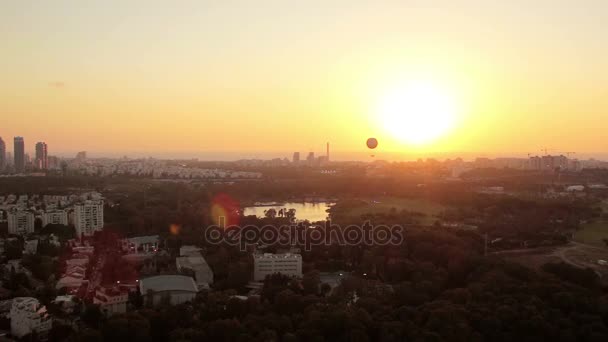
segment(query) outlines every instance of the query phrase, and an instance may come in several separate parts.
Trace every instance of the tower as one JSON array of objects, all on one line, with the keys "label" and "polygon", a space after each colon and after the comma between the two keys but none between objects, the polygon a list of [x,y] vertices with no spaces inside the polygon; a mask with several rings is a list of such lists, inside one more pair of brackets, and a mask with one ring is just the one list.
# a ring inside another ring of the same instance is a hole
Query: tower
[{"label": "tower", "polygon": [[47,144],[44,142],[39,142],[36,144],[35,153],[35,166],[40,169],[44,170],[48,169],[48,155]]},{"label": "tower", "polygon": [[18,137],[14,137],[14,164],[16,173],[23,173],[25,170],[25,156],[24,141],[23,137],[22,137],[16,136]]},{"label": "tower", "polygon": [[2,138],[0,136],[0,173],[5,168],[6,164],[6,145]]}]

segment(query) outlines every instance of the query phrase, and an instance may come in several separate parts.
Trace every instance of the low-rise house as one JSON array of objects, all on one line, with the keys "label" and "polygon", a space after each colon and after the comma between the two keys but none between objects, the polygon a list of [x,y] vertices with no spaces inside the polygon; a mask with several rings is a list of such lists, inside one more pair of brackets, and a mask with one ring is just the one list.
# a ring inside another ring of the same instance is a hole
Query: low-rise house
[{"label": "low-rise house", "polygon": [[99,305],[101,310],[107,315],[111,315],[121,313],[125,313],[127,310],[128,295],[128,291],[121,289],[117,287],[98,287],[96,290],[95,295],[93,299],[93,303]]},{"label": "low-rise house", "polygon": [[13,299],[10,313],[11,323],[11,334],[17,338],[21,338],[26,335],[36,333],[40,339],[46,339],[48,333],[51,329],[52,325],[52,320],[47,311],[45,306],[41,305],[37,299],[30,297],[18,297]]}]

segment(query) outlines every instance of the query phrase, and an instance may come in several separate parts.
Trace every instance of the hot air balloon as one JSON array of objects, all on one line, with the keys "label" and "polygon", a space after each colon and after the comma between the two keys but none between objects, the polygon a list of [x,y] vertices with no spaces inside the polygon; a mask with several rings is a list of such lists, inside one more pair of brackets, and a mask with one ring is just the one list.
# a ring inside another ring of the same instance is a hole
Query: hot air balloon
[{"label": "hot air balloon", "polygon": [[370,149],[374,149],[378,146],[378,142],[376,138],[369,138],[367,141],[367,147]]}]

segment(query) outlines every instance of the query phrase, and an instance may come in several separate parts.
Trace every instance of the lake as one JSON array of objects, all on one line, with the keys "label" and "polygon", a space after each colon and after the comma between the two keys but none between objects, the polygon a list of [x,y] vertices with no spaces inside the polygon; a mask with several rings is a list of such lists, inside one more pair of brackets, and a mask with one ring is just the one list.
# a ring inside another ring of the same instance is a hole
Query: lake
[{"label": "lake", "polygon": [[296,210],[295,216],[297,220],[307,220],[311,222],[316,221],[322,221],[326,219],[328,215],[326,210],[335,203],[325,202],[289,202],[279,205],[268,205],[250,206],[244,208],[244,216],[253,215],[260,217],[264,217],[264,211],[273,208],[278,212],[281,208],[292,209],[292,208]]}]

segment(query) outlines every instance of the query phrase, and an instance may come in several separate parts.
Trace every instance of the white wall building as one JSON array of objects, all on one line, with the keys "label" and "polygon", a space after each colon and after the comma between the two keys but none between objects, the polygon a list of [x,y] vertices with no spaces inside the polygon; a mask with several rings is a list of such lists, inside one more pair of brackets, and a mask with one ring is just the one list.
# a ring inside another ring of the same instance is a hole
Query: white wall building
[{"label": "white wall building", "polygon": [[45,339],[52,326],[52,320],[47,311],[45,306],[42,306],[37,299],[30,297],[18,297],[13,299],[10,315],[11,321],[11,334],[16,337],[21,338],[26,335],[36,332],[40,339]]},{"label": "white wall building", "polygon": [[130,238],[125,239],[121,240],[121,249],[128,254],[148,254],[157,252],[160,240],[158,235],[153,235],[151,236],[142,236]]},{"label": "white wall building", "polygon": [[68,225],[68,215],[66,211],[62,210],[55,210],[51,211],[48,211],[42,214],[42,226],[44,227],[50,224],[53,224]]},{"label": "white wall building", "polygon": [[8,212],[8,230],[9,234],[21,235],[25,235],[34,232],[34,226],[35,218],[33,212],[23,211],[18,211],[14,212]]},{"label": "white wall building", "polygon": [[280,273],[288,276],[301,277],[302,275],[302,258],[300,254],[286,253],[280,254],[263,253],[265,254],[253,254],[254,264],[254,281],[263,281],[267,275],[271,275],[276,273]]},{"label": "white wall building", "polygon": [[175,305],[190,301],[194,299],[198,291],[197,285],[192,277],[190,277],[179,275],[161,275],[142,279],[139,282],[139,287],[141,295],[144,297],[144,303],[150,301],[154,305],[160,304],[166,298],[170,304]]},{"label": "white wall building", "polygon": [[74,206],[74,224],[77,236],[79,237],[84,236],[92,236],[97,231],[101,231],[104,225],[103,208],[104,203],[103,200],[93,201],[88,200]]},{"label": "white wall building", "polygon": [[128,296],[128,292],[115,288],[97,287],[95,295],[93,299],[93,303],[99,305],[102,312],[109,316],[110,315],[121,313],[126,313],[127,309]]}]

